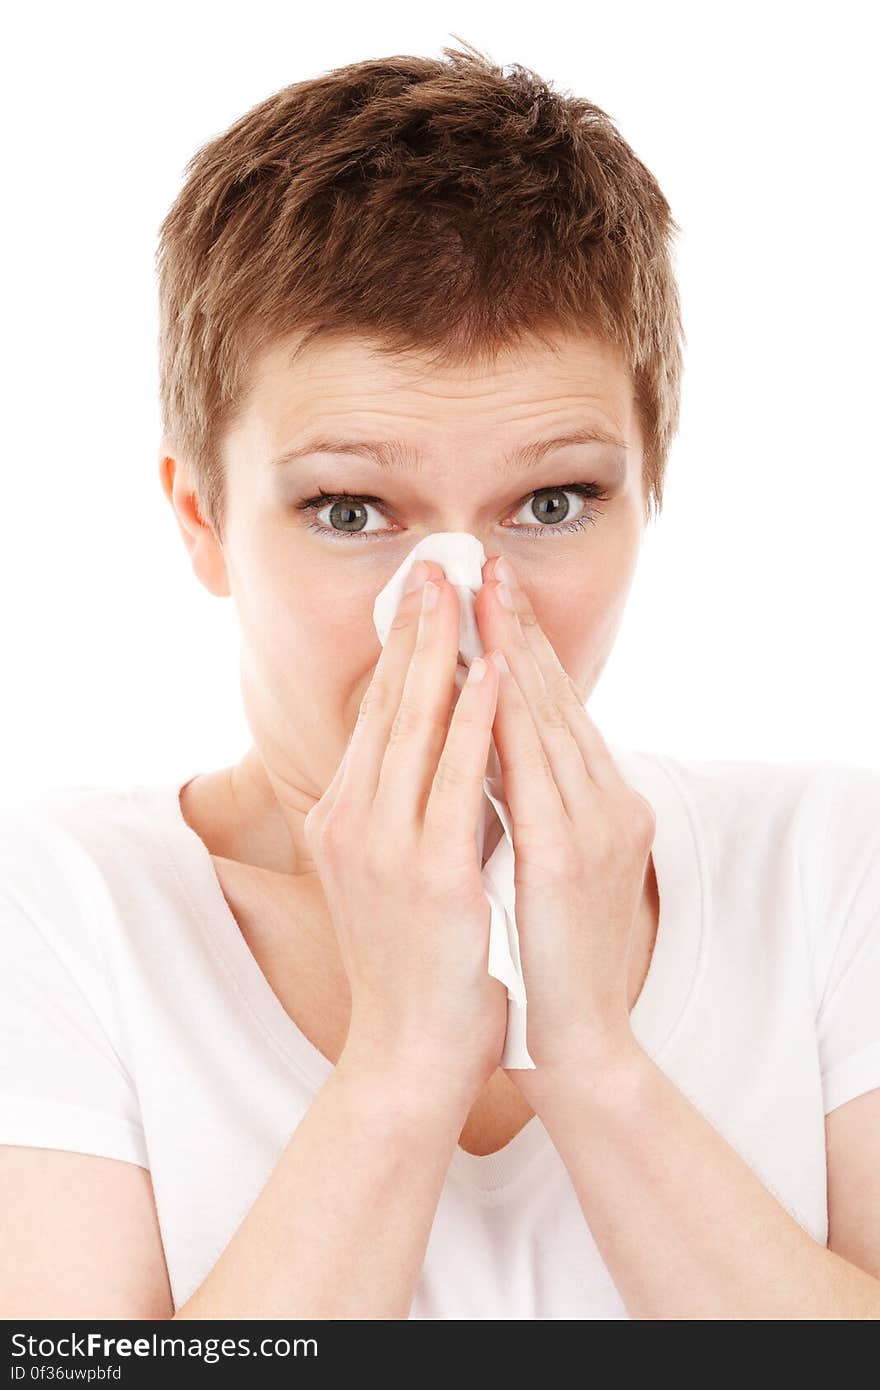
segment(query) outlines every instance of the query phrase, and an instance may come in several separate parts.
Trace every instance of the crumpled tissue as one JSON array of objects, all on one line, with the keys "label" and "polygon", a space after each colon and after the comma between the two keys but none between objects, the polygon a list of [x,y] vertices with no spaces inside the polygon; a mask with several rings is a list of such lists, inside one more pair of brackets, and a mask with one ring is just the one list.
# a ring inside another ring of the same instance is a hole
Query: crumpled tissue
[{"label": "crumpled tissue", "polygon": [[[515,915],[514,858],[511,814],[503,793],[503,780],[497,749],[492,738],[483,785],[484,795],[476,838],[481,865],[486,837],[493,809],[504,832],[482,868],[482,877],[491,912],[489,935],[488,973],[506,986],[508,998],[507,1030],[500,1066],[513,1069],[534,1069],[535,1065],[528,1052],[526,1040],[527,1003]],[[487,557],[480,541],[471,533],[441,532],[424,537],[408,554],[377,597],[373,609],[373,621],[382,646],[393,622],[409,570],[421,559],[438,563],[458,594],[460,605],[459,653],[462,662],[455,671],[455,687],[461,691],[471,661],[484,653],[474,610],[474,596],[482,586],[482,567]]]}]

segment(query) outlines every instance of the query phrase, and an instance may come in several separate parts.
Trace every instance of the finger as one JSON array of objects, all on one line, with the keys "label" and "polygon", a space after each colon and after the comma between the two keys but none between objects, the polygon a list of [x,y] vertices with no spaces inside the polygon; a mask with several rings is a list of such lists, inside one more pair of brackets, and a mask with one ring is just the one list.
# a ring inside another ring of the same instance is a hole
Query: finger
[{"label": "finger", "polygon": [[449,725],[459,647],[460,601],[454,586],[443,579],[426,586],[427,595],[434,589],[435,604],[433,608],[423,606],[399,704],[390,733],[376,791],[376,801],[384,806],[387,818],[422,822]]},{"label": "finger", "polygon": [[[545,685],[565,717],[580,751],[587,772],[597,786],[609,790],[619,789],[624,779],[600,731],[586,711],[586,700],[573,679],[560,661],[552,644],[540,625],[525,587],[508,584],[522,633]],[[485,623],[486,635],[484,639],[502,647],[506,611],[497,598],[498,582],[486,582],[477,599],[478,621],[482,630]],[[513,574],[511,563],[505,559],[502,573]],[[495,578],[496,565],[490,578]]]},{"label": "finger", "polygon": [[[418,630],[421,601],[421,586],[402,595],[369,683],[361,701],[356,722],[349,741],[341,783],[336,794],[363,808],[373,804],[392,726],[397,713]],[[442,568],[434,562],[422,561],[413,567],[411,578],[427,575],[435,578],[443,576]]]},{"label": "finger", "polygon": [[424,820],[424,833],[445,846],[473,855],[476,830],[484,795],[483,789],[495,715],[499,676],[497,668],[487,654],[472,661],[455,707],[428,798]]},{"label": "finger", "polygon": [[[577,823],[594,812],[597,787],[587,770],[581,749],[574,736],[568,719],[557,703],[554,691],[548,687],[522,630],[517,613],[499,603],[496,584],[488,590],[495,610],[491,624],[493,643],[503,651],[524,700],[525,707],[546,755],[563,809],[571,821]],[[519,716],[514,712],[508,714],[506,704],[499,737],[514,740],[524,737],[516,722]],[[509,719],[509,728],[505,728],[505,719]]]},{"label": "finger", "polygon": [[525,697],[512,670],[501,672],[494,725],[496,746],[502,771],[505,791],[515,824],[521,829],[552,835],[567,811],[546,751]]}]

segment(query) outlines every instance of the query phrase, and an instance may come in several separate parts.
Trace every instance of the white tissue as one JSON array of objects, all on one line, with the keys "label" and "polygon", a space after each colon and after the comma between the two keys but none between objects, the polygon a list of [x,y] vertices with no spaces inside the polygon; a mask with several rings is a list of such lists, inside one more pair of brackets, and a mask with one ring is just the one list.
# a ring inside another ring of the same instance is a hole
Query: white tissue
[{"label": "white tissue", "polygon": [[[488,973],[506,986],[508,997],[507,1031],[500,1065],[506,1068],[535,1069],[526,1044],[526,993],[520,958],[518,933],[514,912],[514,858],[511,815],[503,794],[503,780],[495,741],[491,740],[483,786],[485,795],[476,834],[477,850],[482,865],[484,844],[493,806],[504,833],[481,871],[490,913]],[[442,567],[448,581],[456,588],[460,603],[459,651],[465,666],[459,665],[454,678],[459,692],[466,678],[466,667],[484,652],[474,612],[474,596],[482,586],[482,567],[487,559],[481,542],[470,533],[444,532],[429,534],[411,550],[374,601],[373,622],[383,647],[398,607],[408,572],[420,560],[434,561]]]}]

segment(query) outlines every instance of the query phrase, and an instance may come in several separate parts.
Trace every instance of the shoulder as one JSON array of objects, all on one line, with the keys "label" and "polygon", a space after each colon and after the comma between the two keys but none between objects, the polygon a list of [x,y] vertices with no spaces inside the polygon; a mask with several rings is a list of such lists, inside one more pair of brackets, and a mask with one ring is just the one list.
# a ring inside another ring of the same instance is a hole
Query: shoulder
[{"label": "shoulder", "polygon": [[669,810],[675,825],[694,836],[699,854],[710,869],[725,870],[731,856],[757,855],[811,833],[811,826],[820,812],[822,793],[831,765],[820,760],[779,761],[748,759],[710,759],[685,757],[667,752],[639,750],[613,750],[625,776],[652,801]]},{"label": "shoulder", "polygon": [[53,863],[71,868],[87,861],[113,863],[121,854],[145,858],[155,855],[169,826],[170,789],[145,786],[59,786],[0,804],[0,849],[6,869],[15,876],[15,869],[47,864],[47,854],[51,853]]},{"label": "shoulder", "polygon": [[819,759],[787,761],[685,758],[667,752],[641,752],[625,754],[645,785],[660,788],[663,796],[673,795],[686,812],[697,844],[710,872],[729,882],[727,875],[764,881],[772,888],[782,876],[799,881],[805,926],[820,957],[855,895],[872,891],[866,881],[880,872],[880,769],[839,760]]},{"label": "shoulder", "polygon": [[821,764],[811,790],[811,803],[816,831],[820,838],[817,848],[829,862],[839,861],[842,868],[863,869],[880,848],[880,769],[839,761],[830,761]]},{"label": "shoulder", "polygon": [[880,987],[880,769],[840,760],[781,762],[685,759],[657,754],[654,763],[677,786],[714,879],[735,893],[743,882],[750,882],[750,897],[757,904],[762,894],[777,916],[783,913],[783,903],[795,904],[810,963],[816,1008],[824,1019],[833,998],[840,1003],[853,988],[852,977],[860,968],[874,992]]},{"label": "shoulder", "polygon": [[807,794],[829,765],[817,759],[792,761],[745,759],[709,759],[687,758],[664,752],[642,754],[673,782],[695,810],[723,817],[751,816],[759,806],[770,812],[791,810]]},{"label": "shoulder", "polygon": [[110,789],[68,788],[5,804],[0,809],[0,1144],[61,1149],[118,1158],[149,1168],[134,1082],[129,1028],[131,1016],[119,984],[132,978],[119,947],[138,932],[138,922],[128,909],[136,894],[126,897],[119,891],[131,847],[137,845],[135,822],[128,819],[126,794]]},{"label": "shoulder", "polygon": [[34,795],[7,801],[0,806],[0,939],[6,956],[23,944],[27,924],[63,955],[72,951],[81,957],[100,954],[99,937],[107,920],[119,920],[118,906],[131,895],[135,884],[143,885],[163,872],[165,828],[162,823],[163,802],[161,789],[112,787],[54,787]]},{"label": "shoulder", "polygon": [[880,769],[840,761],[816,759],[787,761],[683,758],[667,752],[638,752],[630,755],[675,786],[701,824],[756,830],[765,836],[776,827],[795,830],[813,842],[831,832],[846,843],[880,844]]}]

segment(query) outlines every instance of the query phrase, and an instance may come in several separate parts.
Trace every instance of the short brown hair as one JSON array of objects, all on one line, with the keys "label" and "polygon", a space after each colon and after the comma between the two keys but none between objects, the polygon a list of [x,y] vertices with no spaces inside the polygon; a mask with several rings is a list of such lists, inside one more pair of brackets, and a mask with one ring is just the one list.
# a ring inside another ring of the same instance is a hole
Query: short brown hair
[{"label": "short brown hair", "polygon": [[631,374],[643,441],[646,508],[659,514],[667,455],[678,426],[683,334],[670,244],[679,227],[657,182],[599,106],[556,90],[529,69],[510,63],[508,73],[461,39],[465,49],[443,48],[444,60],[405,55],[359,61],[280,89],[200,148],[186,166],[184,184],[161,225],[158,245],[160,396],[163,432],[190,466],[201,511],[220,536],[225,508],[221,440],[245,407],[254,356],[299,333],[299,351],[318,338],[359,335],[389,354],[413,351],[447,366],[483,361],[544,329],[590,332],[621,349]]}]

